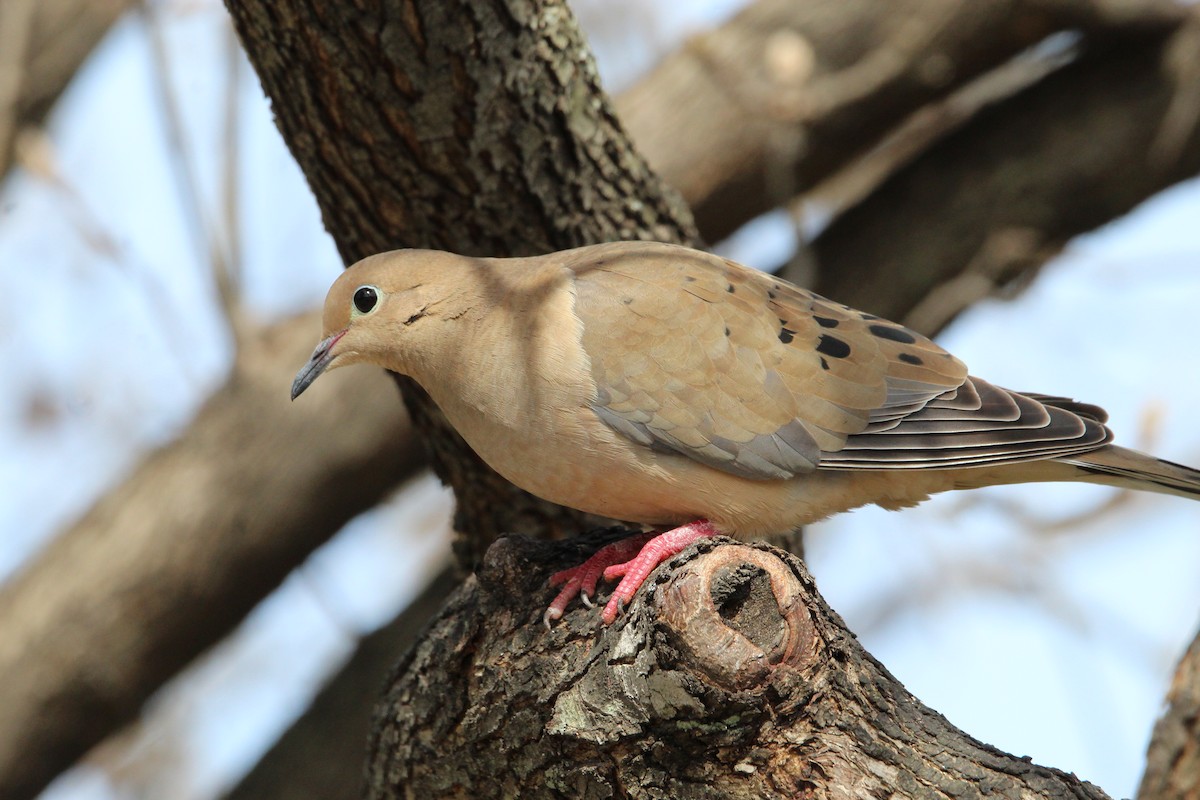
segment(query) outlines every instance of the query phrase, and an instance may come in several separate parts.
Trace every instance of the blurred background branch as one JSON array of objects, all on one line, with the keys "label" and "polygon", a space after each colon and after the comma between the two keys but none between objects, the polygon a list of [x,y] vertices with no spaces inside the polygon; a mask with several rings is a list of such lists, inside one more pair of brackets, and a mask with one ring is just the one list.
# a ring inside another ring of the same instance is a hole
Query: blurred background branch
[{"label": "blurred background branch", "polygon": [[62,92],[89,54],[120,16],[133,5],[133,0],[11,0],[0,5],[0,177],[7,173],[13,162],[15,137],[23,128],[40,126]]}]

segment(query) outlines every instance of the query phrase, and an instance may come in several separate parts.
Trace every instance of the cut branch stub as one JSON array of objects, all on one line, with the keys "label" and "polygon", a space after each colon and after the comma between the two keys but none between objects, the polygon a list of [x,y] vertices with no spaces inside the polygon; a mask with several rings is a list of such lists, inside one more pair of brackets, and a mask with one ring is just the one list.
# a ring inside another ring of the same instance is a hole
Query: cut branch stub
[{"label": "cut branch stub", "polygon": [[728,545],[694,558],[672,573],[664,590],[656,598],[662,623],[668,628],[671,642],[684,654],[688,664],[729,689],[748,689],[765,681],[773,668],[780,666],[808,666],[815,656],[817,645],[809,612],[801,600],[803,588],[787,564],[769,552],[742,545]]},{"label": "cut branch stub", "polygon": [[463,586],[394,673],[377,713],[368,767],[371,797],[622,797],[731,798],[905,796],[942,797],[1105,797],[1098,789],[1064,773],[1012,757],[970,738],[912,696],[868,654],[819,596],[801,561],[771,546],[714,539],[698,543],[657,569],[624,615],[612,627],[600,625],[598,609],[574,606],[550,632],[541,624],[541,612],[552,593],[544,584],[551,571],[576,563],[612,531],[586,541],[548,542],[506,536],[491,547],[477,576]]}]

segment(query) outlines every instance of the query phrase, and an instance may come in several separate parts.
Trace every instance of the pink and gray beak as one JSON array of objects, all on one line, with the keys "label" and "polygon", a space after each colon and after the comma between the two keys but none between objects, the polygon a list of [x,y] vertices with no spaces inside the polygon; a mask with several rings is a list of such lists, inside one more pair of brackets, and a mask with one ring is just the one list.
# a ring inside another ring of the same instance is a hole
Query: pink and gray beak
[{"label": "pink and gray beak", "polygon": [[298,372],[291,387],[291,399],[294,400],[302,393],[322,374],[333,360],[332,348],[346,332],[344,330],[323,340],[318,344],[309,360]]}]

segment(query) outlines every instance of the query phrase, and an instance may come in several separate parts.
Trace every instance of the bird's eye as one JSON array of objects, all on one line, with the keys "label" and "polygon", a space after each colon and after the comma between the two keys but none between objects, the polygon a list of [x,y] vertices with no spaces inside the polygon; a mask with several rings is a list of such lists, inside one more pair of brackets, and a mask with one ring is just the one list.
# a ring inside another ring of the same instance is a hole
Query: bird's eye
[{"label": "bird's eye", "polygon": [[373,310],[377,305],[379,294],[376,288],[372,286],[366,285],[358,288],[353,295],[352,301],[355,308],[359,313],[366,314]]}]

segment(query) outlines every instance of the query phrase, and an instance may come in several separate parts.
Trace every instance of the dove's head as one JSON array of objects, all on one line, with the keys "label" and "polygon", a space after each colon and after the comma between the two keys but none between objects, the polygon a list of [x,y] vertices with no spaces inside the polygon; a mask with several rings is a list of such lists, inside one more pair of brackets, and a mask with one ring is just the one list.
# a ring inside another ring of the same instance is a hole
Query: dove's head
[{"label": "dove's head", "polygon": [[447,346],[454,327],[444,324],[466,316],[477,298],[470,288],[484,266],[481,261],[438,251],[418,250],[398,250],[368,257],[346,269],[330,288],[324,306],[322,339],[292,384],[291,395],[294,400],[323,373],[334,368],[359,363],[374,364],[396,372],[409,375]]}]

